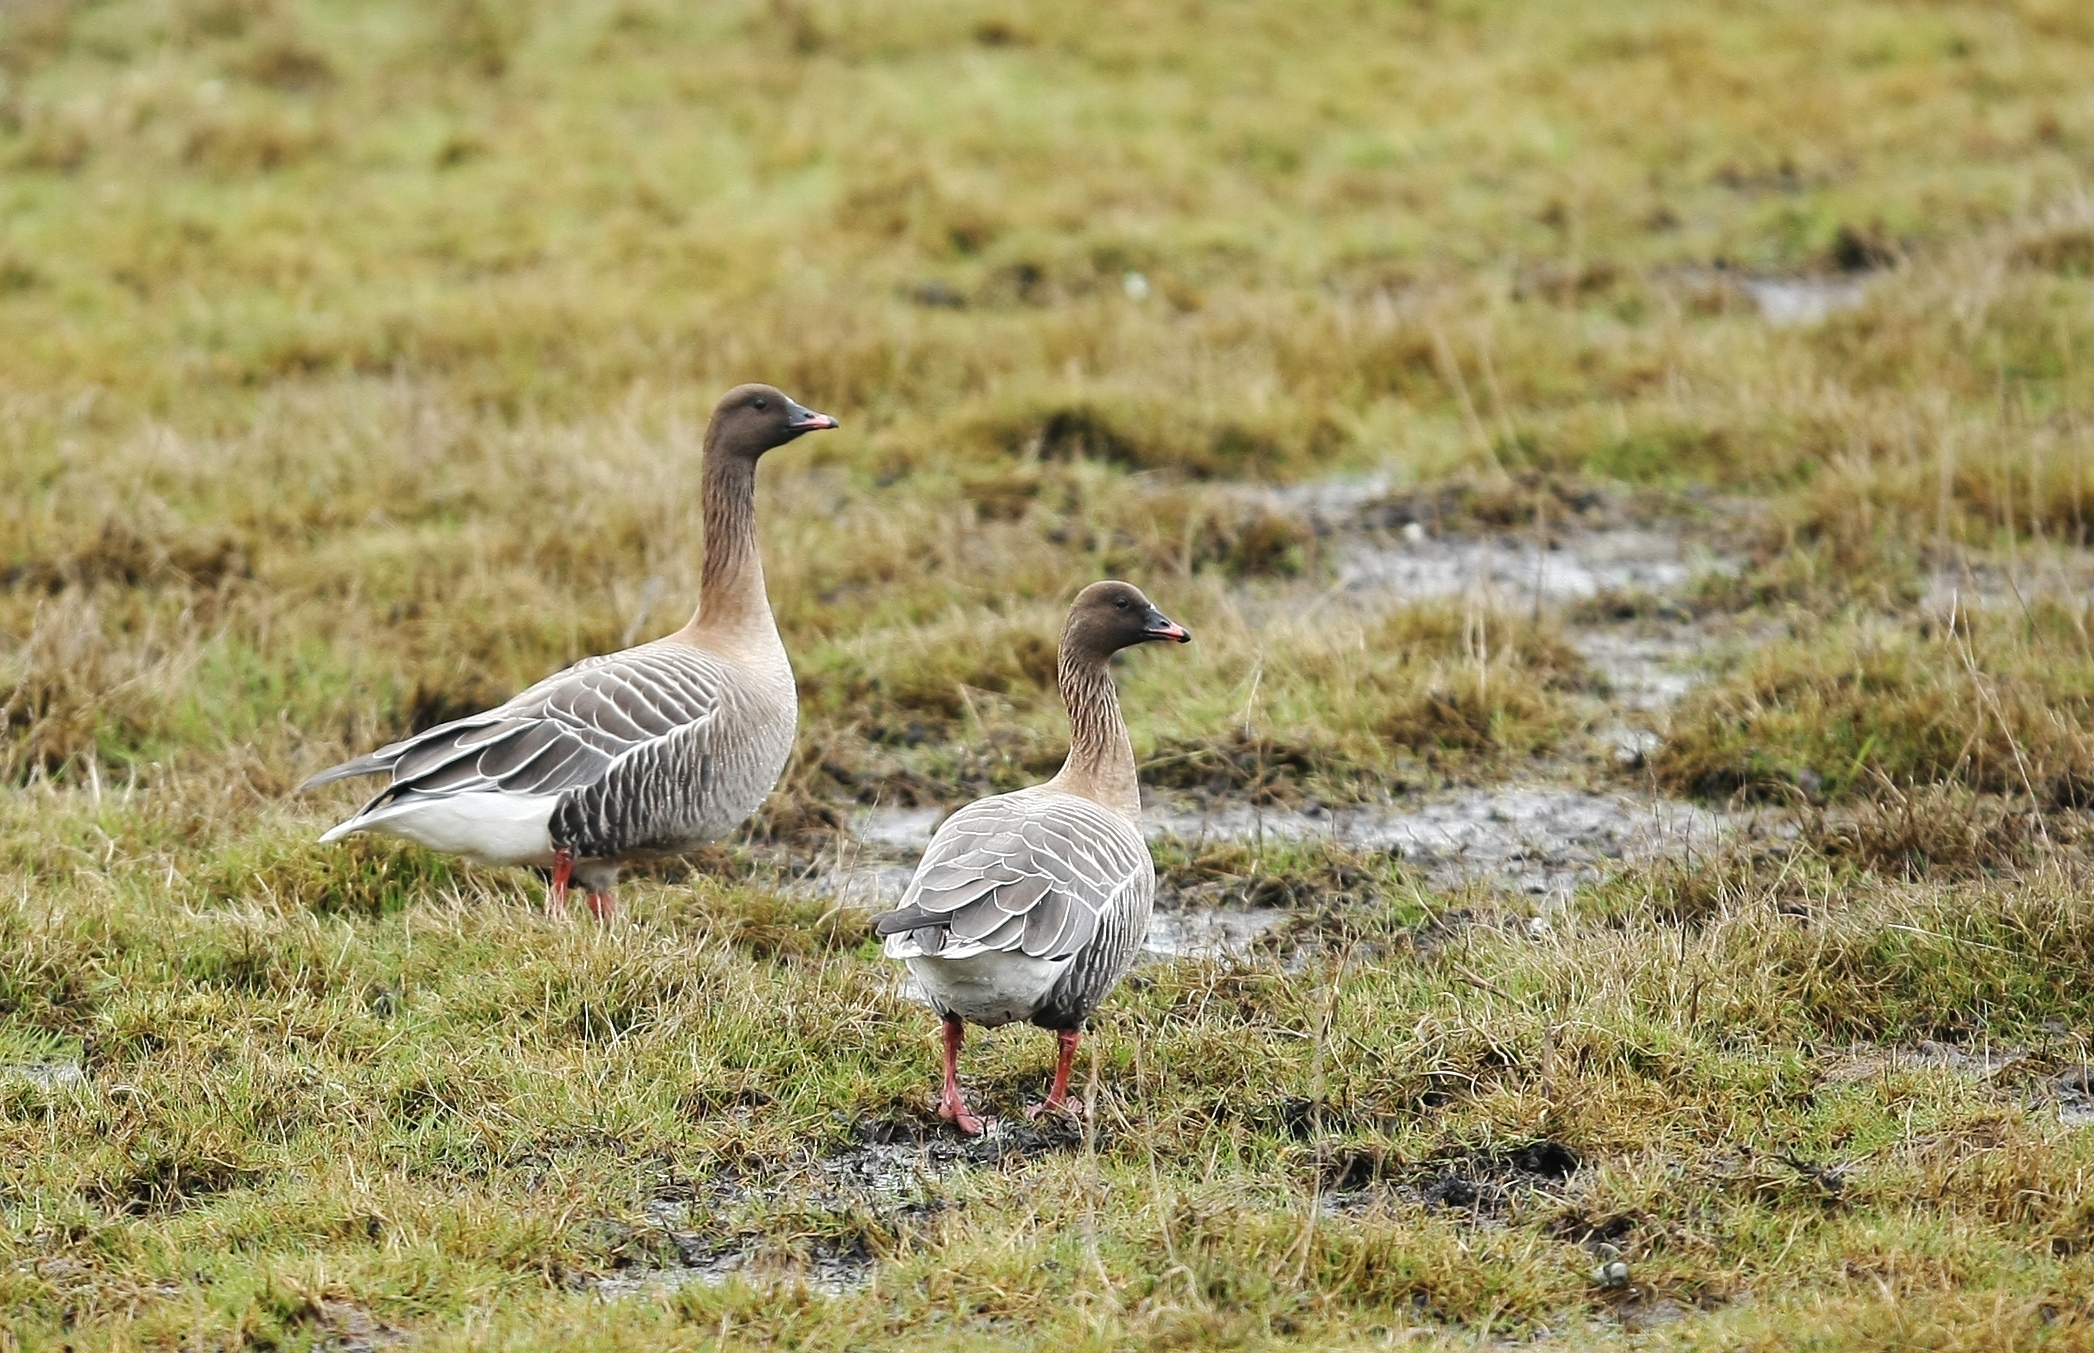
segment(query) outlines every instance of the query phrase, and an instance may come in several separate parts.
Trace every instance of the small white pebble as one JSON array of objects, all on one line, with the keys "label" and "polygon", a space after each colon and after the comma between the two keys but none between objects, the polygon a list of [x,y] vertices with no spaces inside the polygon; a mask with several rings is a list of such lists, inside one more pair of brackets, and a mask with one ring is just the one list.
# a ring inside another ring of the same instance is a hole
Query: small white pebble
[{"label": "small white pebble", "polygon": [[1127,297],[1137,302],[1146,300],[1151,293],[1151,284],[1144,274],[1138,271],[1128,271],[1123,278],[1123,289]]},{"label": "small white pebble", "polygon": [[1425,540],[1426,532],[1421,523],[1414,521],[1405,524],[1401,533],[1404,539],[1409,543],[1416,544]]},{"label": "small white pebble", "polygon": [[1602,1286],[1612,1288],[1624,1287],[1628,1285],[1630,1276],[1629,1266],[1626,1261],[1615,1259],[1602,1264],[1593,1271],[1593,1279]]}]

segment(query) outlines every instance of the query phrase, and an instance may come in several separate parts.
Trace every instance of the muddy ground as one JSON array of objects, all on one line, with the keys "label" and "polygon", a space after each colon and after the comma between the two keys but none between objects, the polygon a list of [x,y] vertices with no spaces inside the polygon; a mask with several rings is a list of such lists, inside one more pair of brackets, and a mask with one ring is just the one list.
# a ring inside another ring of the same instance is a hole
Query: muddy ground
[{"label": "muddy ground", "polygon": [[[1560,623],[1598,682],[1588,701],[1591,736],[1565,754],[1527,763],[1501,781],[1398,791],[1361,804],[1280,806],[1209,794],[1145,790],[1147,831],[1160,844],[1312,842],[1399,858],[1435,891],[1480,889],[1526,897],[1546,909],[1623,863],[1717,848],[1739,815],[1665,797],[1637,774],[1642,758],[1659,744],[1667,712],[1727,653],[1757,637],[1754,624],[1704,612],[1691,603],[1696,583],[1742,566],[1734,545],[1744,521],[1715,508],[1703,510],[1709,521],[1633,517],[1617,503],[1602,502],[1552,530],[1503,532],[1428,526],[1426,507],[1371,481],[1255,491],[1263,507],[1295,519],[1318,540],[1325,566],[1317,576],[1285,585],[1245,585],[1234,599],[1248,616],[1327,607],[1369,616],[1411,603],[1456,599],[1499,612],[1518,609]],[[853,905],[878,906],[897,898],[946,810],[938,807],[875,808],[847,805],[847,837],[808,884]],[[1224,914],[1179,907],[1167,893],[1148,947],[1153,957],[1234,955],[1285,918],[1278,909],[1240,909]]]},{"label": "muddy ground", "polygon": [[[1485,897],[1542,935],[1575,892],[1628,865],[1714,853],[1739,836],[1794,837],[1799,819],[1791,810],[1689,802],[1661,794],[1640,771],[1676,704],[1740,651],[1779,632],[1775,623],[1696,604],[1700,587],[1743,570],[1751,507],[1696,502],[1685,512],[1639,515],[1612,500],[1545,531],[1430,525],[1419,504],[1370,481],[1256,491],[1265,508],[1293,517],[1318,540],[1325,565],[1317,576],[1285,585],[1247,584],[1235,599],[1248,613],[1324,606],[1372,615],[1407,603],[1455,598],[1500,611],[1515,606],[1559,625],[1600,681],[1590,695],[1585,741],[1492,781],[1401,789],[1365,803],[1276,805],[1207,794],[1145,792],[1146,831],[1159,848],[1191,856],[1214,846],[1319,843],[1343,857],[1398,861],[1420,895]],[[995,1123],[986,1138],[971,1142],[909,1122],[855,1124],[850,1146],[749,1177],[663,1182],[640,1219],[605,1223],[608,1246],[627,1266],[593,1284],[606,1300],[638,1296],[735,1275],[840,1293],[874,1282],[880,1241],[953,1202],[964,1171],[1012,1169],[1041,1154],[1086,1151],[1084,1128],[1071,1124]],[[1368,1157],[1334,1159],[1325,1171],[1323,1206],[1342,1212],[1400,1199],[1487,1222],[1522,1202],[1558,1197],[1581,1163],[1566,1149],[1545,1141],[1513,1155],[1468,1155],[1391,1172]],[[1860,1046],[1826,1052],[1818,1073],[1826,1085],[1899,1072],[1948,1076],[2079,1125],[2094,1123],[2094,1079],[2078,1046],[2042,1049],[1924,1043],[1909,1047]],[[1167,873],[1145,950],[1145,963],[1298,964],[1317,941],[1316,899],[1245,905],[1234,888],[1175,886]],[[833,849],[796,862],[797,886],[867,911],[893,904],[948,808],[836,805],[845,827]],[[1920,605],[1930,611],[2022,604],[2030,595],[2084,591],[2094,578],[2094,557],[2062,551],[2038,560],[1969,561],[1931,574]],[[1625,1300],[1617,1316],[1630,1329],[1661,1325],[1690,1313],[1675,1302]],[[1597,1231],[1587,1242],[1602,1287],[1620,1253]],[[775,1219],[784,1211],[805,1219],[801,1241],[781,1248]],[[1846,305],[1845,292],[1810,302]]]}]

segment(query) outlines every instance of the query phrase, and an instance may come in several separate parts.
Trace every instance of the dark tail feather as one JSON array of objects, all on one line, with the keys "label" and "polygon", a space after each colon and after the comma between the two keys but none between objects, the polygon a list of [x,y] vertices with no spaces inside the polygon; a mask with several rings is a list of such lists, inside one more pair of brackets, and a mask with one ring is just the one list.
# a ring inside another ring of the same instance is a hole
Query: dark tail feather
[{"label": "dark tail feather", "polygon": [[879,915],[874,920],[873,927],[875,934],[883,937],[895,934],[929,928],[947,926],[950,922],[950,916],[926,912],[919,907],[910,906]]},{"label": "dark tail feather", "polygon": [[387,750],[356,758],[319,772],[299,785],[297,791],[302,792],[340,780],[391,771],[395,757]]}]

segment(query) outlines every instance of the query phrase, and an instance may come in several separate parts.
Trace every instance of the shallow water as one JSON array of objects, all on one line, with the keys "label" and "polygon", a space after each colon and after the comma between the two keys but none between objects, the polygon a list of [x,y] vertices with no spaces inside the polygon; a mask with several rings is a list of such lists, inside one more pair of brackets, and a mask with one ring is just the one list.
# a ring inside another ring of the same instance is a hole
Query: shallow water
[{"label": "shallow water", "polygon": [[[1476,884],[1532,895],[1562,894],[1621,863],[1714,848],[1731,823],[1725,814],[1668,799],[1534,782],[1461,791],[1387,805],[1294,809],[1150,798],[1143,826],[1151,841],[1173,838],[1190,843],[1323,840],[1355,850],[1387,850],[1423,867],[1432,883],[1443,888]],[[1152,953],[1213,956],[1238,952],[1284,919],[1283,912],[1237,910],[1176,912],[1151,939]],[[896,860],[867,858],[825,878],[825,890],[864,905],[889,904],[906,888],[911,866]],[[927,846],[938,815],[920,810],[873,809],[853,819],[864,840],[914,855]]]},{"label": "shallow water", "polygon": [[1461,791],[1409,804],[1312,810],[1263,809],[1240,805],[1212,808],[1161,809],[1148,815],[1150,834],[1188,840],[1328,840],[1355,850],[1391,850],[1422,867],[1436,887],[1482,884],[1534,896],[1561,896],[1580,883],[1594,881],[1620,862],[1713,848],[1729,824],[1723,814],[1671,800],[1532,783]]},{"label": "shallow water", "polygon": [[1800,327],[1821,323],[1833,314],[1858,308],[1866,302],[1869,279],[1856,277],[1760,277],[1735,279],[1736,285],[1752,299],[1764,321],[1773,327]]},{"label": "shallow water", "polygon": [[1920,602],[1922,609],[1945,618],[1953,608],[2009,609],[2043,601],[2086,603],[2094,592],[2094,551],[2065,546],[2024,548],[2014,559],[1971,562],[1930,572],[1926,591]]},{"label": "shallow water", "polygon": [[1605,700],[1613,718],[1602,721],[1601,738],[1621,761],[1632,762],[1656,749],[1660,739],[1657,717],[1699,682],[1717,637],[1684,606],[1672,605],[1698,576],[1735,572],[1738,563],[1671,531],[1633,527],[1564,532],[1545,546],[1513,536],[1480,539],[1438,538],[1416,528],[1391,540],[1379,537],[1351,542],[1340,557],[1338,587],[1352,604],[1379,607],[1459,596],[1500,609],[1556,614],[1568,605],[1609,596],[1644,600],[1636,616],[1618,621],[1586,618],[1566,627],[1566,638],[1609,689]]},{"label": "shallow water", "polygon": [[613,1301],[671,1294],[690,1283],[717,1285],[737,1276],[752,1282],[802,1286],[825,1295],[843,1295],[864,1290],[870,1285],[874,1266],[872,1261],[823,1255],[799,1264],[773,1266],[757,1264],[750,1255],[734,1249],[665,1268],[623,1270],[597,1279],[590,1285],[601,1300]]},{"label": "shallow water", "polygon": [[1502,607],[1585,600],[1607,592],[1668,594],[1683,590],[1698,569],[1719,567],[1721,562],[1692,547],[1678,534],[1635,528],[1575,532],[1556,537],[1546,547],[1514,537],[1452,538],[1431,536],[1420,528],[1391,538],[1350,541],[1339,552],[1336,566],[1338,585],[1351,594],[1386,592],[1397,602],[1475,595]]},{"label": "shallow water", "polygon": [[[1305,517],[1333,542],[1336,579],[1282,590],[1246,589],[1246,612],[1330,603],[1373,612],[1420,600],[1469,597],[1494,607],[1549,612],[1606,595],[1642,599],[1629,619],[1582,618],[1565,632],[1606,688],[1596,722],[1598,751],[1631,766],[1660,746],[1664,716],[1700,680],[1719,637],[1683,606],[1669,604],[1699,575],[1732,571],[1739,565],[1678,531],[1644,525],[1555,531],[1545,543],[1523,536],[1435,536],[1416,523],[1394,533],[1363,525],[1389,490],[1385,481],[1368,478],[1253,490],[1274,508]],[[1553,773],[1582,781],[1587,771],[1568,763],[1518,782],[1369,806],[1291,810],[1151,797],[1144,826],[1152,839],[1175,837],[1191,842],[1324,839],[1351,849],[1393,851],[1419,866],[1435,888],[1476,886],[1554,899],[1626,862],[1712,849],[1730,825],[1723,815],[1684,803],[1543,778]],[[891,906],[906,889],[913,866],[948,810],[933,808],[859,808],[849,815],[850,841],[816,885],[849,905]],[[1288,919],[1280,910],[1189,908],[1158,911],[1145,952],[1152,958],[1241,958]]]},{"label": "shallow water", "polygon": [[1159,909],[1153,913],[1142,951],[1145,960],[1166,961],[1185,959],[1216,961],[1240,960],[1249,957],[1259,940],[1284,926],[1291,914],[1281,909],[1264,907]]},{"label": "shallow water", "polygon": [[12,1080],[45,1089],[73,1088],[86,1084],[85,1071],[78,1062],[26,1062],[0,1063],[0,1084]]}]

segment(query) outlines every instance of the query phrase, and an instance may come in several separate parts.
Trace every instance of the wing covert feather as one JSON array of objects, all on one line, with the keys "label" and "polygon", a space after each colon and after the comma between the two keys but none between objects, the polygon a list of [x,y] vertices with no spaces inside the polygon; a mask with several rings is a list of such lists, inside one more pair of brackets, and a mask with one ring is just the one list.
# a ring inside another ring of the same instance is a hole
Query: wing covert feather
[{"label": "wing covert feather", "polygon": [[674,738],[695,738],[702,759],[730,677],[718,658],[685,644],[661,642],[582,661],[541,681],[495,709],[437,727],[315,777],[313,784],[348,775],[391,771],[391,783],[365,809],[405,796],[436,796],[472,792],[559,795],[599,783],[624,759]]},{"label": "wing covert feather", "polygon": [[1023,791],[976,802],[958,812],[938,831],[897,911],[882,918],[881,932],[943,930],[955,941],[1047,959],[1069,958],[1093,941],[1105,912],[1138,880],[1154,875],[1145,843],[1131,823],[1088,800],[1060,792]]}]

